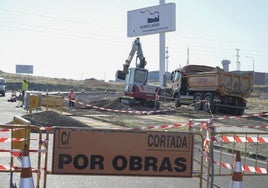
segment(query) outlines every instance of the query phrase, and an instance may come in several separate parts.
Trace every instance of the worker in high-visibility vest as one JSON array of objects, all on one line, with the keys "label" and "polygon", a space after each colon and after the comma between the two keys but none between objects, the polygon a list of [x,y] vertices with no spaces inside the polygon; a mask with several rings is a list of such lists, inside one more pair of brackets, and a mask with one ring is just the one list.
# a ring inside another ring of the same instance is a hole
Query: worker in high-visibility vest
[{"label": "worker in high-visibility vest", "polygon": [[25,93],[28,89],[29,85],[28,81],[25,79],[23,79],[22,86],[22,102],[21,107],[22,107],[24,103],[24,99]]}]

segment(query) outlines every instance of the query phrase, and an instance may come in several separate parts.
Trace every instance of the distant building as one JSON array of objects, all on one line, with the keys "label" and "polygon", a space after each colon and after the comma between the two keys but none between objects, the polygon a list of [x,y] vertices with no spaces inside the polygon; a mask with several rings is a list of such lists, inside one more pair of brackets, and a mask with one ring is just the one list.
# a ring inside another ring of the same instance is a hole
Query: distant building
[{"label": "distant building", "polygon": [[225,72],[229,72],[229,64],[232,62],[229,60],[223,60],[221,61],[223,68],[223,69]]},{"label": "distant building", "polygon": [[[158,83],[159,79],[159,71],[150,71],[148,75],[148,81],[157,81]],[[166,81],[169,81],[171,76],[171,73],[169,72],[165,72],[166,77]]]},{"label": "distant building", "polygon": [[259,85],[268,85],[268,73],[254,72],[254,84]]},{"label": "distant building", "polygon": [[[268,85],[268,73],[256,72],[254,72],[253,75],[254,79],[253,77],[254,83],[256,85]],[[231,72],[240,73],[249,72],[253,72],[251,71],[232,71]]]}]

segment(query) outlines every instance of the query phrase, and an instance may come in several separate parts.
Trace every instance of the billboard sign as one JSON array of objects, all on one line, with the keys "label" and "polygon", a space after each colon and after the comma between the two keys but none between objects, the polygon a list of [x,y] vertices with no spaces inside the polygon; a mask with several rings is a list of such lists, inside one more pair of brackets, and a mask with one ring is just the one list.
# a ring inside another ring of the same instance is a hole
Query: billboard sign
[{"label": "billboard sign", "polygon": [[193,161],[193,133],[179,132],[139,131],[102,129],[74,128],[55,128],[53,147],[53,151],[52,174],[66,174],[117,175],[155,176],[178,177],[192,177]]},{"label": "billboard sign", "polygon": [[29,74],[33,74],[33,65],[16,65],[16,73]]},{"label": "billboard sign", "polygon": [[175,3],[166,3],[168,4],[163,4],[156,6],[149,7],[135,10],[128,11],[127,16],[127,36],[130,37],[146,35],[165,32],[174,31],[176,30],[176,8]]}]

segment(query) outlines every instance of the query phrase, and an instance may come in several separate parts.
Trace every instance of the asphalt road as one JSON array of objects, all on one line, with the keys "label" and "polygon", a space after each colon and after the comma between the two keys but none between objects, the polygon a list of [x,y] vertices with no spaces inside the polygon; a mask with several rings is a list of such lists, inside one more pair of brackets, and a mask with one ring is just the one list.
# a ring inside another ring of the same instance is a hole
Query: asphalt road
[{"label": "asphalt road", "polygon": [[[182,187],[195,188],[199,187],[199,178],[178,178],[156,177],[148,177],[126,176],[108,176],[86,175],[48,175],[46,187],[49,188],[86,188],[90,187],[99,188],[139,188],[143,187],[150,188],[173,188]],[[27,112],[22,108],[17,108],[18,102],[14,103],[6,102],[10,95],[8,92],[6,97],[0,97],[0,124],[2,125],[12,121],[14,115],[21,116]],[[268,179],[267,176],[257,176],[253,177],[245,176],[243,178],[244,187],[251,188],[251,187],[266,188],[268,183]],[[9,188],[11,179],[18,186],[20,177],[20,173],[14,173],[11,177],[11,173],[0,173],[0,188]],[[232,177],[215,177],[214,182],[214,187],[229,187],[230,182]],[[48,168],[50,171],[52,164],[52,156],[53,136],[51,133],[49,143],[49,151]],[[5,153],[0,153],[0,164],[8,165],[9,161],[9,155]],[[37,162],[35,159],[37,158],[35,154],[30,155],[31,159],[32,167],[36,167]],[[194,153],[194,158],[198,158],[199,155],[198,148],[195,148]],[[43,171],[41,173],[41,182],[40,187],[43,187],[43,180],[44,182]],[[230,163],[232,163],[230,156],[227,154],[222,157],[226,158],[226,161],[230,160]],[[30,147],[36,148],[39,143],[32,142]],[[31,133],[31,138],[37,138],[38,135],[34,133]],[[3,145],[0,142],[0,149],[2,148],[9,147],[9,145]],[[7,133],[0,133],[0,137],[7,137]],[[207,182],[203,181],[203,187],[207,187],[206,183]],[[34,173],[33,177],[35,182],[36,176]],[[215,160],[217,160],[218,155],[215,155]],[[19,161],[15,161],[16,164],[19,165]]]}]

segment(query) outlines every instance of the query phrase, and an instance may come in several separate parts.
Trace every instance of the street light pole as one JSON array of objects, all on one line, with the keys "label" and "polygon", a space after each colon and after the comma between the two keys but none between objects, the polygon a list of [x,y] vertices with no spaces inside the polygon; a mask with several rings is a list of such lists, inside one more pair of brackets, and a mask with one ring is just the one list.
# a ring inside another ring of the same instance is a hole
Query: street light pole
[{"label": "street light pole", "polygon": [[254,61],[254,57],[250,56],[245,56],[248,58],[252,59],[253,67],[253,83],[254,85],[255,77],[255,68]]},{"label": "street light pole", "polygon": [[253,67],[253,72],[255,72],[255,68],[254,65],[255,67],[254,62],[254,57],[250,56],[245,56],[248,58],[252,59]]}]

